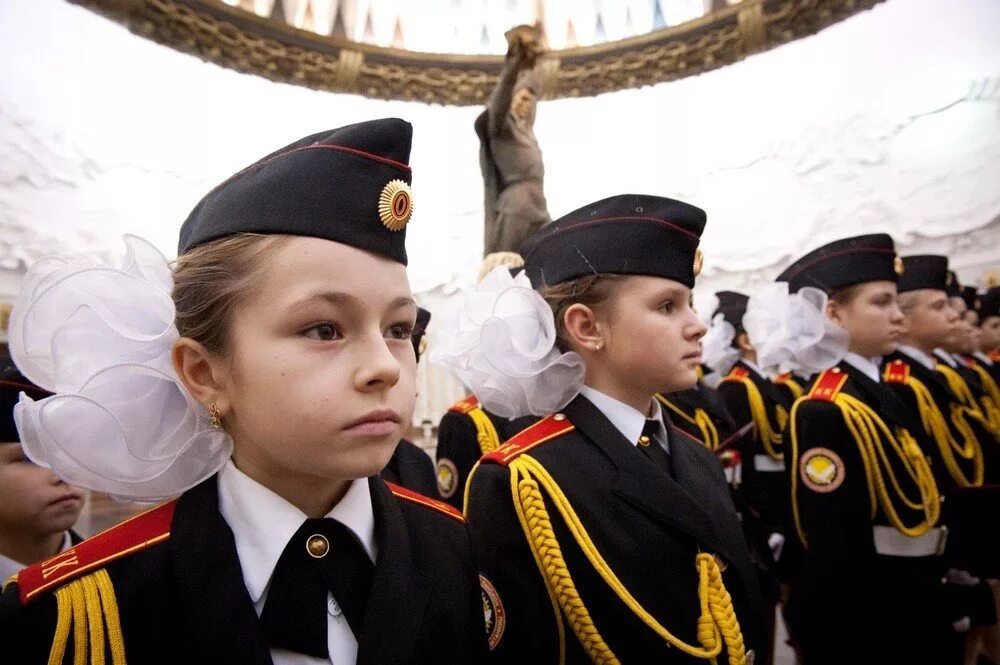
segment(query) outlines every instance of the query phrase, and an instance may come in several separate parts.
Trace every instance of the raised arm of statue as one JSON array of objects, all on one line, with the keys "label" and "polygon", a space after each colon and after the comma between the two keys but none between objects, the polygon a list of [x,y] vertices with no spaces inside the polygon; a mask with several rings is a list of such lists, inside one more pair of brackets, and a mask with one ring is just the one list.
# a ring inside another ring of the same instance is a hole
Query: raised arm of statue
[{"label": "raised arm of statue", "polygon": [[542,187],[544,171],[541,152],[533,131],[536,108],[540,93],[539,78],[534,68],[541,51],[540,35],[536,27],[518,26],[507,33],[509,47],[502,73],[485,109],[476,120],[475,127],[481,143],[480,163],[484,180],[485,235],[484,252],[509,251],[517,252],[525,239],[550,219]]}]

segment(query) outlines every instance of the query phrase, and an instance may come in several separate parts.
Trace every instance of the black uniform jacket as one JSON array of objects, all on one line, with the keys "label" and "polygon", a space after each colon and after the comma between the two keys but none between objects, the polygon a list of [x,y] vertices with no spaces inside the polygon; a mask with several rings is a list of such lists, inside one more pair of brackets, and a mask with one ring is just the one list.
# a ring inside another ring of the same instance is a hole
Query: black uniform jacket
[{"label": "black uniform jacket", "polygon": [[[787,522],[788,494],[786,474],[780,470],[781,459],[773,460],[775,470],[758,470],[754,457],[769,455],[762,441],[762,428],[756,427],[754,433],[742,448],[742,492],[750,509],[756,514],[762,527],[770,533],[784,533]],[[742,381],[749,381],[760,393],[769,427],[774,434],[782,432],[785,421],[778,414],[780,409],[786,417],[792,405],[771,381],[741,361],[738,361],[726,379],[720,382],[717,388],[738,428],[754,421],[754,415],[751,409],[748,388]],[[771,449],[779,458],[783,458],[783,445],[779,442],[772,442]],[[733,378],[737,376],[746,377],[741,380]]]},{"label": "black uniform jacket", "polygon": [[[666,400],[670,404],[664,404],[665,413],[670,417],[673,424],[687,434],[701,441],[712,451],[723,445],[728,449],[739,449],[743,443],[732,439],[738,428],[717,390],[699,381],[697,387],[682,391],[661,394],[661,401]],[[702,428],[697,422],[695,415],[700,408],[709,417],[715,430],[715,441],[708,441]]]},{"label": "black uniform jacket", "polygon": [[[944,569],[940,556],[911,557],[882,555],[876,551],[873,525],[891,525],[882,507],[872,506],[860,444],[852,434],[838,405],[821,397],[831,378],[847,376],[839,391],[863,402],[892,430],[904,427],[919,441],[919,421],[893,393],[845,361],[820,376],[813,385],[813,394],[797,401],[785,437],[786,464],[792,483],[792,499],[797,507],[798,523],[807,540],[800,572],[787,606],[790,628],[802,650],[804,665],[926,662],[947,663],[947,642],[952,637],[951,618],[947,614],[941,579]],[[919,501],[920,493],[889,444],[884,445],[894,475],[909,498]],[[923,513],[907,508],[900,499],[894,497],[894,505],[906,526],[919,524]]]},{"label": "black uniform jacket", "polygon": [[[155,544],[113,557],[104,567],[114,585],[128,663],[147,664],[208,663],[271,664],[271,657],[242,576],[232,531],[219,512],[215,476],[181,495]],[[369,478],[379,549],[356,662],[374,665],[413,663],[481,663],[486,649],[481,596],[464,523],[445,505],[399,495],[377,477]],[[4,663],[33,664],[47,662],[56,624],[55,586],[22,604],[18,582],[8,585],[0,602],[0,640],[4,645]],[[97,551],[112,546],[121,550],[135,543],[115,542],[114,528],[78,546],[82,565],[84,545],[94,541]],[[71,641],[64,662],[72,663],[74,650]],[[132,531],[143,532],[142,521],[127,525]],[[135,520],[158,513],[155,509]]]},{"label": "black uniform jacket", "polygon": [[399,443],[388,464],[379,475],[385,480],[429,497],[437,498],[437,483],[435,477],[434,463],[426,452],[418,446],[408,440],[403,439]]},{"label": "black uniform jacket", "polygon": [[[494,448],[539,419],[531,416],[510,420],[497,416],[482,408],[476,398],[470,395],[448,409],[439,424],[436,458],[437,490],[440,499],[462,511],[466,482],[470,471],[483,454],[480,437],[486,437],[489,447]],[[473,409],[492,425],[492,433],[482,424],[477,423],[472,414]]]},{"label": "black uniform jacket", "polygon": [[[962,403],[953,392],[946,379],[940,372],[926,367],[923,363],[898,350],[885,358],[885,367],[891,370],[898,364],[905,365],[904,371],[888,372],[886,384],[904,402],[912,413],[921,414],[915,388],[893,379],[905,374],[918,380],[926,387],[949,427],[949,431],[956,442],[961,443],[964,439],[956,427],[952,410]],[[986,481],[994,483],[1000,482],[1000,445],[988,425],[972,417],[967,416],[963,419],[980,445],[984,456]],[[949,473],[938,445],[934,444],[925,451],[932,460],[932,468],[943,492],[957,483]],[[972,467],[969,461],[956,455],[955,459],[965,477],[972,477]]]},{"label": "black uniform jacket", "polygon": [[[762,607],[753,567],[720,465],[711,451],[674,428],[669,435],[673,477],[643,454],[586,397],[578,396],[559,414],[576,428],[538,444],[525,454],[538,461],[559,485],[604,560],[638,602],[672,634],[696,646],[696,623],[699,615],[696,555],[700,552],[718,555],[727,566],[722,578],[733,600],[747,648],[761,644]],[[467,512],[474,550],[485,581],[503,605],[503,627],[490,632],[494,661],[505,663],[558,663],[559,643],[553,606],[515,510],[508,466],[491,460],[499,453],[483,459],[472,477]],[[543,499],[570,575],[600,635],[622,663],[704,663],[665,643],[612,591],[577,544],[547,493]],[[567,621],[565,623],[566,663],[589,662]],[[514,439],[525,438],[545,420]],[[726,662],[725,649],[718,662]]]}]

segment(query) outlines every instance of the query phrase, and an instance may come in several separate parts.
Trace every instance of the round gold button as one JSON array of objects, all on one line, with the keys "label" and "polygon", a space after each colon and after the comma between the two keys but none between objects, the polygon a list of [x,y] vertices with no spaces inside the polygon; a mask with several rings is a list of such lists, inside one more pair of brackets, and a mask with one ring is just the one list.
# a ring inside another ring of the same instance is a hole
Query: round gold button
[{"label": "round gold button", "polygon": [[644,436],[640,436],[639,441],[639,445],[645,447],[649,445],[651,440],[648,436],[642,435]]},{"label": "round gold button", "polygon": [[309,537],[306,544],[307,551],[310,556],[317,559],[325,557],[329,551],[330,547],[329,543],[326,537],[320,534],[316,534]]}]

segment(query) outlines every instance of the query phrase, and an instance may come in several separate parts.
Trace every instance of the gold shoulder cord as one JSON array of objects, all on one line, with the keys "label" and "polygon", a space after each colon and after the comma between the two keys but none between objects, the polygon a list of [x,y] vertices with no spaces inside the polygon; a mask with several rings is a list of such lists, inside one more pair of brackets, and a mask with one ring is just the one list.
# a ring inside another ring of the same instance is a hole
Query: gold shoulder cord
[{"label": "gold shoulder cord", "polygon": [[494,451],[500,444],[499,436],[491,420],[482,408],[476,407],[467,413],[472,420],[477,430],[477,440],[482,454],[485,455]]},{"label": "gold shoulder cord", "polygon": [[789,377],[778,381],[779,384],[787,387],[793,395],[793,401],[801,397],[805,394],[805,390],[803,386],[792,378]]},{"label": "gold shoulder cord", "polygon": [[[956,417],[955,412],[965,408],[958,405],[953,405],[953,421],[962,436],[963,444],[957,443],[951,433],[945,418],[926,385],[911,375],[906,378],[905,383],[915,394],[923,426],[926,432],[933,437],[948,471],[953,480],[961,487],[977,487],[982,485],[984,477],[984,462],[982,448],[964,417]],[[972,460],[972,479],[968,478],[959,466],[955,454],[966,460]],[[889,373],[888,368],[885,373],[887,378]]]},{"label": "gold shoulder cord", "polygon": [[[945,363],[937,363],[936,368],[945,378],[953,393],[958,397],[961,404],[952,406],[952,420],[960,430],[966,417],[970,417],[984,424],[995,435],[1000,436],[1000,413],[990,414],[984,413],[968,385],[959,373]],[[990,410],[992,401],[988,396],[983,398],[985,407]]]},{"label": "gold shoulder cord", "polygon": [[597,550],[568,500],[554,480],[539,462],[527,454],[522,454],[510,463],[510,480],[514,506],[526,538],[546,585],[553,608],[559,635],[560,664],[565,662],[565,639],[564,616],[592,662],[603,664],[618,664],[619,660],[601,636],[579,594],[561,552],[542,495],[542,487],[555,505],[583,553],[615,594],[651,629],[669,645],[693,657],[714,662],[726,643],[729,665],[747,665],[746,653],[742,633],[716,558],[706,553],[698,553],[694,563],[699,576],[699,597],[701,609],[697,631],[700,646],[690,645],[674,636],[640,605],[625,587]]},{"label": "gold shoulder cord", "polygon": [[709,449],[713,451],[717,450],[720,442],[718,431],[710,416],[701,408],[696,408],[694,417],[691,417],[661,394],[657,394],[656,397],[658,401],[684,420],[689,423],[697,427],[701,434],[701,439],[704,445]]},{"label": "gold shoulder cord", "polygon": [[995,434],[1000,435],[1000,388],[986,369],[978,364],[973,364],[972,368],[978,374],[987,394],[982,399],[983,407],[991,427]]},{"label": "gold shoulder cord", "polygon": [[[935,525],[940,515],[940,496],[927,461],[909,432],[900,428],[895,436],[878,414],[863,402],[847,394],[838,393],[832,402],[840,409],[845,424],[856,442],[864,466],[873,520],[880,506],[891,525],[905,535],[912,537],[923,535]],[[798,475],[798,436],[795,417],[797,410],[808,398],[796,400],[792,410],[790,429],[792,464],[791,483],[791,500],[794,523],[801,542],[807,546],[807,538],[802,527],[796,498]],[[912,499],[903,492],[889,462],[887,446],[902,463],[907,474],[916,484],[920,495],[919,499]],[[916,511],[922,512],[925,516],[918,524],[911,526],[904,524],[895,507],[895,500]],[[891,486],[895,499],[889,492]]]},{"label": "gold shoulder cord", "polygon": [[[767,455],[776,460],[783,460],[784,452],[779,452],[773,447],[781,442],[781,432],[786,425],[788,416],[786,411],[778,405],[776,411],[776,416],[780,430],[776,431],[772,428],[763,399],[760,391],[750,378],[743,378],[735,380],[745,387],[752,416],[758,436]],[[735,379],[726,379],[730,381]]]},{"label": "gold shoulder cord", "polygon": [[103,569],[71,582],[56,590],[57,610],[57,624],[48,661],[48,665],[62,665],[71,630],[73,634],[74,652],[74,665],[100,665],[106,664],[105,634],[109,645],[112,665],[126,665],[124,642],[115,593],[108,573]]}]

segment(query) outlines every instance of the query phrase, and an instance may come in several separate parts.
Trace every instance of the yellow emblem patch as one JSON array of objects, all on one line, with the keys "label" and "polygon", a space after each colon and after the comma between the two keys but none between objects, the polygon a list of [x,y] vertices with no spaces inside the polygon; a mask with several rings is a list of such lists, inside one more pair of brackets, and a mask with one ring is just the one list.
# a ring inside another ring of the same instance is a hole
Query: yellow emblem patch
[{"label": "yellow emblem patch", "polygon": [[905,270],[903,259],[897,255],[894,259],[893,265],[895,273],[898,275],[902,275]]},{"label": "yellow emblem patch", "polygon": [[403,180],[395,179],[386,184],[379,197],[379,216],[384,226],[392,231],[402,230],[410,220],[413,208],[412,195],[409,185]]},{"label": "yellow emblem patch", "polygon": [[458,473],[456,465],[450,459],[442,458],[437,463],[437,468],[436,475],[439,492],[442,498],[447,499],[452,497],[456,492],[458,485]]},{"label": "yellow emblem patch", "polygon": [[703,263],[703,254],[700,249],[696,249],[694,257],[693,266],[693,276],[698,277],[702,269]]},{"label": "yellow emblem patch", "polygon": [[494,650],[499,643],[503,635],[506,621],[504,608],[498,592],[488,578],[480,574],[480,581],[485,625],[490,651]]},{"label": "yellow emblem patch", "polygon": [[821,493],[828,493],[834,491],[843,483],[845,475],[843,462],[838,454],[828,448],[814,448],[805,453],[800,460],[800,475],[803,482],[809,489]]}]

